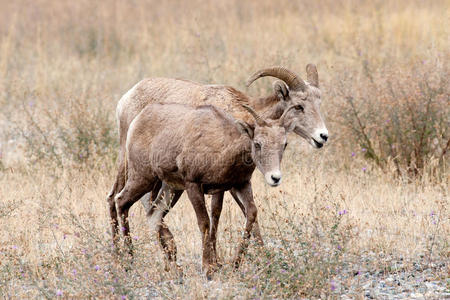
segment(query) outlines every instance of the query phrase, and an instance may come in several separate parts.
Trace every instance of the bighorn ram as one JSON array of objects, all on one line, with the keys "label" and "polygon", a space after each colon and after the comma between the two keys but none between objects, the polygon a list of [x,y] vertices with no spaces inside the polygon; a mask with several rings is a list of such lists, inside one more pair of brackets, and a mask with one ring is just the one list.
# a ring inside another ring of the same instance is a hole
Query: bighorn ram
[{"label": "bighorn ram", "polygon": [[[197,216],[198,224],[202,235],[203,251],[202,265],[207,274],[213,272],[211,268],[216,262],[216,253],[211,241],[210,224],[203,194],[213,194],[231,189],[245,208],[247,219],[243,243],[238,249],[237,262],[246,246],[246,241],[256,219],[256,208],[253,199],[250,181],[255,166],[263,173],[268,183],[272,186],[278,185],[281,179],[280,164],[287,143],[286,138],[287,131],[293,128],[293,120],[288,121],[286,116],[295,105],[287,108],[279,120],[263,120],[249,106],[243,106],[255,117],[255,125],[235,120],[222,110],[210,105],[195,107],[179,104],[150,104],[145,107],[132,122],[127,135],[126,150],[127,180],[124,188],[116,197],[118,212],[124,225],[128,215],[129,208],[146,193],[163,181],[176,190],[186,190]],[[163,244],[171,243],[173,239],[165,240],[163,235]],[[131,243],[131,239],[126,239],[127,244]]]},{"label": "bighorn ram", "polygon": [[[314,148],[321,148],[328,138],[328,132],[320,112],[321,93],[319,89],[318,71],[314,65],[310,64],[306,66],[307,82],[303,80],[293,72],[281,67],[274,67],[260,70],[250,77],[247,86],[260,77],[272,76],[282,80],[273,82],[274,94],[260,98],[252,98],[229,86],[217,85],[206,85],[184,80],[157,78],[144,79],[131,88],[119,101],[116,112],[119,130],[120,150],[118,158],[118,175],[111,191],[108,196],[109,208],[112,221],[112,228],[113,240],[117,241],[118,229],[117,212],[114,199],[115,195],[121,191],[124,186],[126,170],[124,161],[127,135],[131,123],[135,118],[149,103],[186,103],[195,106],[210,104],[219,107],[237,118],[252,123],[252,118],[241,110],[241,104],[248,104],[255,108],[256,112],[265,119],[279,119],[288,106],[296,105],[297,109],[290,112],[288,117],[296,119],[293,124],[293,131],[308,141]],[[223,191],[212,196],[212,203],[211,232],[216,232],[222,207]],[[259,232],[259,227],[256,222],[253,232],[259,241],[263,242]],[[245,215],[245,208],[236,195],[232,191],[231,193]],[[172,203],[176,203],[182,192],[174,192]],[[161,225],[159,235],[163,236],[168,234],[164,226]],[[154,189],[153,194],[158,193],[158,186]],[[148,198],[144,197],[143,203],[148,202]],[[128,222],[125,222],[124,227],[128,228]],[[127,229],[124,236],[127,236]]]}]

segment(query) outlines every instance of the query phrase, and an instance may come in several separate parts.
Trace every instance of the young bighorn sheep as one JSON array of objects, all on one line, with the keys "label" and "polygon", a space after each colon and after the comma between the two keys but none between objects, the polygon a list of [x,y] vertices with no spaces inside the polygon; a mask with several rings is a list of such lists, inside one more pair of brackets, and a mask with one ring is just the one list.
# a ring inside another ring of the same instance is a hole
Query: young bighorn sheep
[{"label": "young bighorn sheep", "polygon": [[[131,123],[144,107],[152,103],[185,103],[195,106],[210,104],[217,106],[239,119],[251,122],[251,117],[247,114],[243,113],[240,107],[241,104],[251,105],[259,115],[267,119],[279,119],[288,106],[297,105],[297,109],[293,110],[288,117],[296,118],[293,131],[298,135],[306,139],[313,147],[320,148],[328,140],[328,132],[320,112],[321,93],[319,89],[318,73],[314,65],[310,64],[306,66],[307,83],[293,72],[282,67],[274,67],[260,70],[250,77],[247,83],[248,87],[256,79],[266,76],[272,76],[282,80],[273,82],[274,94],[267,97],[253,98],[229,86],[217,85],[206,85],[184,80],[161,78],[144,79],[138,83],[121,98],[117,106],[116,115],[118,120],[120,147],[118,159],[118,175],[111,191],[108,196],[109,207],[112,223],[112,230],[113,240],[117,241],[118,231],[117,213],[114,196],[121,191],[125,183],[125,150],[128,130]],[[223,193],[216,193],[212,199],[212,222],[211,231],[216,231],[222,207]],[[259,241],[262,242],[257,222],[253,232]],[[245,209],[235,194],[231,193],[245,215]],[[181,194],[175,191],[172,202],[176,203]],[[166,235],[165,226],[160,226],[160,235]],[[148,202],[148,197],[144,197],[144,205],[149,208]],[[154,187],[153,195],[158,193],[159,186]],[[127,221],[124,227],[128,227]]]},{"label": "young bighorn sheep", "polygon": [[[293,121],[287,123],[286,116],[296,105],[287,108],[278,121],[264,120],[248,106],[244,106],[256,120],[254,125],[241,121],[237,121],[222,110],[211,105],[195,107],[179,104],[150,104],[144,108],[132,122],[127,135],[126,150],[127,180],[124,188],[116,197],[119,214],[123,223],[127,220],[129,208],[147,192],[163,181],[176,190],[186,190],[195,211],[202,238],[203,253],[202,265],[208,276],[212,271],[217,258],[211,239],[209,217],[205,205],[204,194],[213,194],[231,189],[245,208],[247,219],[243,242],[238,248],[237,261],[239,261],[256,218],[257,211],[253,199],[250,181],[255,165],[264,175],[268,184],[276,187],[281,181],[280,163],[286,146],[286,133],[294,127]],[[131,240],[126,238],[125,242],[130,246]]]}]

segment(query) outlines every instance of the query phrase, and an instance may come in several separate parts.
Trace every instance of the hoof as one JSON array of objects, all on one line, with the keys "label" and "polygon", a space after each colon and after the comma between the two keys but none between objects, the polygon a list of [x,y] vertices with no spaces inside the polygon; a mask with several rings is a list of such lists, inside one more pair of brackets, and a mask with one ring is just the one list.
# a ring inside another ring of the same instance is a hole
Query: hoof
[{"label": "hoof", "polygon": [[236,270],[240,267],[241,261],[241,259],[237,258],[235,260],[234,258],[233,265],[234,269]]},{"label": "hoof", "polygon": [[171,277],[173,274],[174,278],[179,278],[175,280],[178,282],[182,283],[183,281],[184,274],[183,270],[180,265],[179,265],[175,262],[166,262],[164,269],[166,272],[170,273]]},{"label": "hoof", "polygon": [[206,268],[203,268],[207,280],[210,281],[213,279],[213,276],[216,270],[217,269],[213,267],[215,266],[211,266],[211,265]]},{"label": "hoof", "polygon": [[206,275],[206,279],[209,281],[211,281],[213,279],[213,275],[212,272],[208,271],[205,275]]},{"label": "hoof", "polygon": [[133,270],[132,262],[123,262],[122,265],[123,268],[126,273],[127,273]]},{"label": "hoof", "polygon": [[178,285],[182,285],[184,284],[184,280],[183,276],[182,276],[178,278],[173,281],[174,284]]},{"label": "hoof", "polygon": [[180,268],[182,267],[177,266],[176,272],[177,280],[176,278],[175,283],[180,285],[184,283],[184,274],[182,269]]}]

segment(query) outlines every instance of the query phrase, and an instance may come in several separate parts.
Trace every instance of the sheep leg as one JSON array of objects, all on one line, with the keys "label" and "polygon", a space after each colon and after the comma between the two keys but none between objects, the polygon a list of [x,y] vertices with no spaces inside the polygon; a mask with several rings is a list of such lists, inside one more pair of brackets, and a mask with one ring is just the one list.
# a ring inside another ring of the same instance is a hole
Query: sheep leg
[{"label": "sheep leg", "polygon": [[157,231],[158,235],[158,239],[161,247],[167,259],[167,263],[165,268],[168,272],[170,263],[176,262],[176,255],[177,251],[173,236],[163,219],[172,207],[177,203],[183,192],[183,190],[177,190],[173,191],[168,185],[163,182],[159,181],[155,186],[152,192],[152,197],[149,201],[150,207],[147,211],[147,219],[149,223],[151,232]]},{"label": "sheep leg", "polygon": [[169,262],[176,262],[176,255],[177,251],[173,235],[167,226],[164,222],[164,218],[172,207],[177,203],[183,192],[182,190],[175,191],[172,199],[171,200],[169,208],[164,211],[161,220],[161,226],[158,233],[160,243],[164,251]]},{"label": "sheep leg", "polygon": [[117,242],[119,238],[119,229],[118,216],[115,201],[114,199],[116,194],[120,192],[123,188],[125,184],[125,168],[123,160],[123,156],[120,150],[118,161],[118,171],[116,179],[110,192],[107,197],[107,199],[111,221],[111,230],[113,242],[116,247]]},{"label": "sheep leg", "polygon": [[202,263],[203,271],[205,272],[208,280],[211,279],[213,268],[211,258],[211,252],[213,251],[210,239],[209,229],[210,225],[208,213],[206,208],[204,195],[199,184],[195,183],[187,182],[186,185],[186,191],[196,213],[198,225],[202,236],[202,248],[203,246]]},{"label": "sheep leg", "polygon": [[[173,262],[176,261],[176,246],[172,234],[163,220],[163,219],[170,209],[179,199],[183,191],[175,191],[172,196],[172,191],[169,186],[164,183],[161,184],[159,190],[152,190],[152,205],[147,214],[147,218],[150,226],[150,232],[158,232],[158,239],[165,255],[169,262]],[[166,270],[168,270],[168,266],[166,264]]]},{"label": "sheep leg", "polygon": [[156,183],[155,179],[154,181],[149,183],[147,180],[139,178],[129,178],[126,183],[123,189],[116,197],[116,201],[119,215],[121,219],[122,226],[122,230],[124,237],[124,241],[125,245],[128,249],[128,251],[131,256],[133,255],[132,246],[132,242],[129,231],[129,227],[128,216],[129,210],[133,204],[137,201],[148,191],[150,187]]},{"label": "sheep leg", "polygon": [[252,183],[248,182],[242,186],[237,188],[233,188],[233,192],[235,192],[240,201],[244,205],[247,218],[245,229],[243,234],[243,238],[238,247],[237,253],[234,262],[235,267],[239,267],[243,255],[248,247],[249,240],[252,229],[257,217],[257,209],[253,199],[251,184]]},{"label": "sheep leg", "polygon": [[153,201],[159,197],[155,195],[159,195],[160,190],[162,185],[162,183],[159,179],[155,184],[154,187],[151,192],[147,193],[142,197],[141,197],[139,201],[141,202],[147,215],[152,207]]},{"label": "sheep leg", "polygon": [[[118,224],[118,219],[117,212],[115,204],[114,195],[115,197],[115,192],[111,192],[108,196],[107,200],[108,202],[110,216],[111,222],[110,220],[111,225],[111,229],[113,244],[116,246],[119,235]],[[116,183],[113,185],[116,186]]]},{"label": "sheep leg", "polygon": [[169,271],[171,265],[175,265],[177,272],[181,275],[182,273],[180,268],[176,264],[176,258],[177,250],[174,239],[173,235],[164,221],[164,218],[172,207],[176,204],[183,192],[182,190],[178,190],[173,192],[173,197],[170,201],[170,205],[168,209],[164,210],[163,214],[161,218],[161,225],[158,232],[158,236],[160,245],[164,252],[167,259],[166,271]]},{"label": "sheep leg", "polygon": [[[151,192],[147,205],[149,205],[149,208],[146,212],[147,220],[149,224],[151,232],[158,231],[160,224],[162,218],[161,217],[167,205],[165,203],[167,200],[165,196],[163,199],[162,195],[164,191],[165,185],[159,180],[158,180]],[[145,198],[141,198],[142,201]],[[165,201],[161,201],[164,199]]]},{"label": "sheep leg", "polygon": [[213,249],[213,255],[212,260],[214,264],[218,264],[217,260],[217,252],[216,248],[217,234],[219,220],[221,213],[223,205],[223,202],[224,192],[220,192],[213,195],[212,194],[211,207],[211,218],[210,222],[211,224],[210,231],[211,241]]},{"label": "sheep leg", "polygon": [[[255,238],[260,245],[263,246],[264,244],[260,231],[259,224],[257,219],[256,218],[253,227],[252,233]],[[239,206],[245,217],[247,217],[246,215],[246,211],[244,206],[241,202],[236,194],[233,190],[230,190],[230,193],[235,201]]]}]

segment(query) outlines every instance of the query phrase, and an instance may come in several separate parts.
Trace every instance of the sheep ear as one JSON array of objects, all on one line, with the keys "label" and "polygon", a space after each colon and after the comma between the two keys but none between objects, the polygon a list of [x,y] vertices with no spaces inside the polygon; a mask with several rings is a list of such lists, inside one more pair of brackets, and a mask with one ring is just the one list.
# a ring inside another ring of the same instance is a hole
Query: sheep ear
[{"label": "sheep ear", "polygon": [[242,134],[246,135],[251,139],[253,139],[254,134],[254,130],[246,123],[242,121],[238,120],[234,123],[236,123],[237,128],[241,133]]},{"label": "sheep ear", "polygon": [[275,93],[277,97],[281,100],[287,101],[288,99],[289,93],[289,89],[287,85],[282,81],[280,80],[278,80],[273,83],[273,88]]}]

